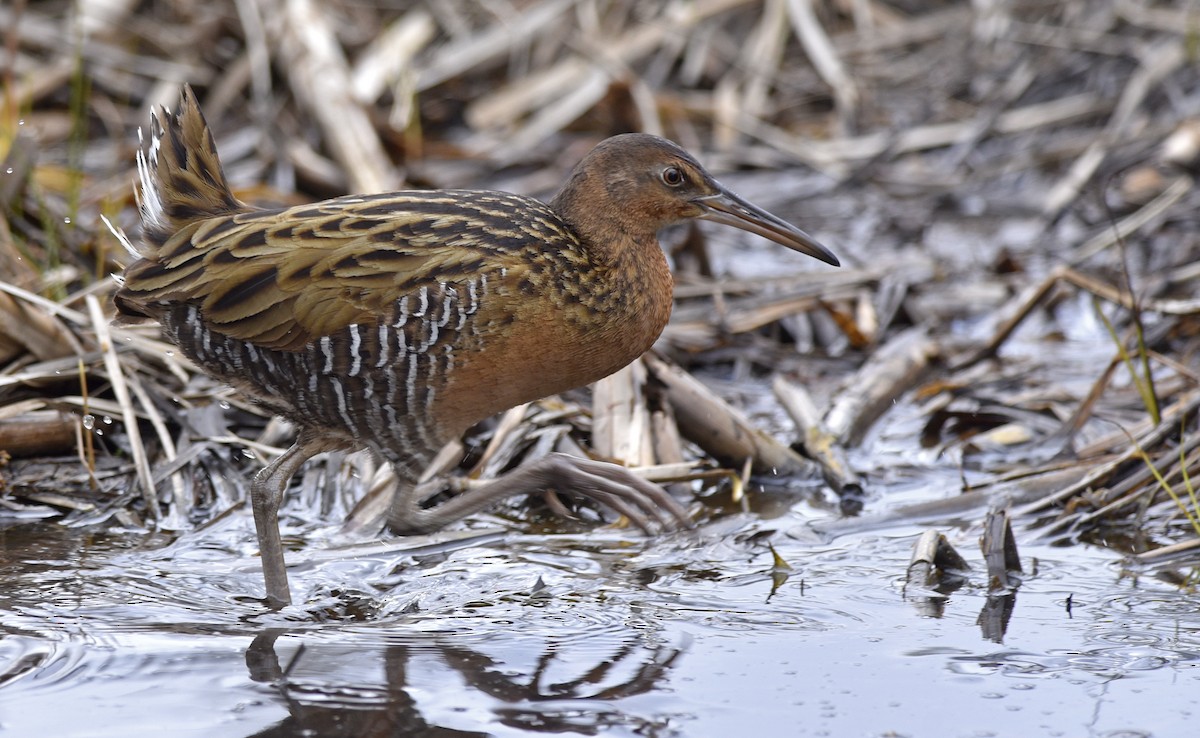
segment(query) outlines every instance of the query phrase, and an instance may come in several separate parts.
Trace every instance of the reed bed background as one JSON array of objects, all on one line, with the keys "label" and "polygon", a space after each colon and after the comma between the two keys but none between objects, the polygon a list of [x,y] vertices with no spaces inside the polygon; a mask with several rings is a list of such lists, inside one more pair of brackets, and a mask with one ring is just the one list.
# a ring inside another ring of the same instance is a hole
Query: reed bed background
[{"label": "reed bed background", "polygon": [[[447,473],[487,477],[534,455],[561,448],[623,460],[664,481],[710,479],[707,489],[742,490],[752,474],[823,477],[848,513],[872,504],[894,466],[879,459],[878,421],[899,405],[917,408],[924,425],[903,452],[961,472],[961,509],[1007,508],[1032,534],[1115,545],[1166,576],[1187,577],[1198,557],[1200,230],[1200,8],[1195,3],[1118,0],[1021,1],[813,0],[554,0],[395,2],[244,0],[216,3],[16,0],[0,10],[0,516],[57,519],[67,524],[187,529],[242,505],[249,476],[287,441],[290,430],[203,375],[159,339],[157,328],[111,327],[113,277],[128,259],[101,216],[137,237],[133,160],[150,109],[174,105],[183,82],[196,89],[239,197],[263,206],[407,187],[487,187],[548,197],[584,151],[607,135],[641,129],[680,141],[734,189],[818,236],[843,258],[842,270],[806,273],[741,235],[693,228],[664,233],[677,272],[677,315],[653,355],[595,389],[537,403],[471,432],[446,458]],[[339,456],[314,465],[302,484],[316,505],[331,493],[367,527],[388,484],[369,458]],[[1047,358],[1087,330],[1105,335],[1107,360],[1057,364]],[[1009,351],[1015,335],[1047,351]]]}]

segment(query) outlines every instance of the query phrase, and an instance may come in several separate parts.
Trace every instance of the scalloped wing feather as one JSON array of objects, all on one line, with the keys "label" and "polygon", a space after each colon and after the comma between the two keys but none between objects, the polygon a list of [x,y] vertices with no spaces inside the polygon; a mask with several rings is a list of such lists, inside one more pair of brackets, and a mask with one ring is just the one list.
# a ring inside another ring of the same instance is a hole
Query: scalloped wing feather
[{"label": "scalloped wing feather", "polygon": [[[535,241],[543,245],[556,239],[566,247],[575,244],[547,208],[535,200],[496,193],[461,193],[452,201],[418,192],[363,198],[347,198],[283,210],[242,213],[189,224],[164,244],[157,258],[144,259],[129,267],[117,304],[126,312],[154,317],[171,304],[190,301],[200,304],[203,319],[221,333],[269,348],[293,350],[351,324],[374,324],[390,315],[397,300],[425,285],[435,286],[458,277],[502,270],[515,285],[529,267],[513,253]],[[514,215],[522,208],[532,209],[537,219]]]}]

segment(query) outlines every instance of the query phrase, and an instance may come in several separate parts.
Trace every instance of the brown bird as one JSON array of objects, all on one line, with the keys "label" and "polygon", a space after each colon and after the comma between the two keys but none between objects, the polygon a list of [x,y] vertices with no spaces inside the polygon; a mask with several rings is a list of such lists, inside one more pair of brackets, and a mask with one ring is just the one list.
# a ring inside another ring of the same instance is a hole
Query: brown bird
[{"label": "brown bird", "polygon": [[440,447],[479,421],[518,404],[594,382],[634,361],[656,341],[671,315],[673,281],[656,233],[666,226],[696,217],[741,228],[836,266],[837,257],[803,232],[724,189],[690,154],[671,142],[646,134],[617,135],[598,144],[577,166],[550,203],[496,191],[436,190],[350,196],[284,209],[260,210],[236,200],[228,186],[209,129],[190,88],[184,87],[177,112],[151,116],[151,141],[137,154],[144,235],[114,300],[123,319],[154,318],[191,361],[299,427],[295,445],[256,475],[250,491],[270,607],[291,603],[277,516],[288,481],[307,459],[319,452],[367,447],[392,465],[401,484],[388,513],[388,526],[397,533],[429,532],[510,495],[550,489],[577,494],[609,506],[643,528],[689,523],[685,512],[668,494],[617,465],[554,454],[427,509],[414,483]]}]

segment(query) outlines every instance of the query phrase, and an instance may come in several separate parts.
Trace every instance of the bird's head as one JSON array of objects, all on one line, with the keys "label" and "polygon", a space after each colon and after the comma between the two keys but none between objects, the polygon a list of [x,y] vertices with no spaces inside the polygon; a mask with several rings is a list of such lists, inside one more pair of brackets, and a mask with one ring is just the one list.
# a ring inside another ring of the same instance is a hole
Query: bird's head
[{"label": "bird's head", "polygon": [[566,208],[580,220],[595,222],[604,219],[620,224],[623,231],[633,235],[654,234],[663,227],[691,219],[701,219],[728,225],[760,235],[787,247],[835,266],[840,264],[832,252],[798,228],[743,199],[724,187],[687,152],[676,144],[654,135],[636,133],[614,136],[598,144],[577,166],[555,202],[560,211]]}]

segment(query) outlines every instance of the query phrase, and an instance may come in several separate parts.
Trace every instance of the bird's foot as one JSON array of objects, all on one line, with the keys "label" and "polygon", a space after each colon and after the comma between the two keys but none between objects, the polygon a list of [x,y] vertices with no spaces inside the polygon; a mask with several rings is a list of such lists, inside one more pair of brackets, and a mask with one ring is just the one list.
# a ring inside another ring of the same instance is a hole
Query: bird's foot
[{"label": "bird's foot", "polygon": [[[613,463],[591,460],[560,453],[553,453],[481,485],[470,484],[460,494],[432,508],[419,507],[422,496],[411,489],[408,493],[400,492],[388,516],[388,528],[400,535],[430,532],[506,498],[518,495],[545,491],[584,497],[610,508],[647,533],[694,527],[687,512],[663,487],[640,477],[628,469]],[[565,508],[559,503],[555,512],[566,513]]]}]

